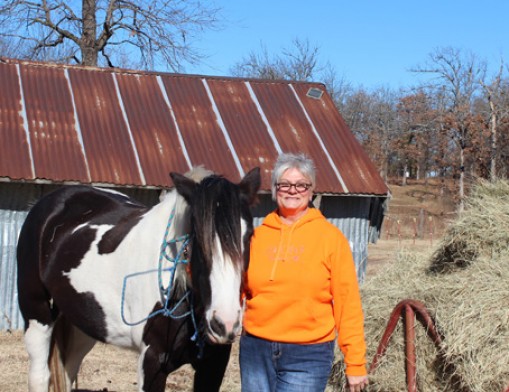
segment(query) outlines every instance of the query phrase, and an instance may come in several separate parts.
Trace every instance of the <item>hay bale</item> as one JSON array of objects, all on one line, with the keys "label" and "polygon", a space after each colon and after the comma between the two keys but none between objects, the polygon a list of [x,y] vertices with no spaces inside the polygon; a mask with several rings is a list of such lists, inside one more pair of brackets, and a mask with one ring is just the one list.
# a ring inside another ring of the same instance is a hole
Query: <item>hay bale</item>
[{"label": "hay bale", "polygon": [[[430,311],[445,339],[439,353],[420,324],[416,322],[417,375],[419,391],[444,391],[503,392],[509,385],[509,184],[506,180],[491,184],[483,181],[476,185],[466,203],[466,210],[449,229],[437,249],[419,255],[402,250],[389,268],[367,280],[361,289],[366,321],[366,337],[368,344],[368,361],[372,360],[393,308],[403,299],[414,299],[422,301]],[[370,391],[406,391],[403,331],[401,322],[392,337],[384,359],[371,377]],[[341,382],[340,362],[331,379],[333,385]],[[330,390],[341,391],[341,386]]]},{"label": "hay bale", "polygon": [[465,268],[477,259],[480,255],[489,256],[499,254],[507,254],[508,250],[509,230],[509,182],[503,181],[492,183],[481,180],[472,190],[470,197],[465,200],[465,211],[453,225],[448,230],[441,244],[435,252],[431,260],[430,270],[436,272],[445,272],[459,268]]}]

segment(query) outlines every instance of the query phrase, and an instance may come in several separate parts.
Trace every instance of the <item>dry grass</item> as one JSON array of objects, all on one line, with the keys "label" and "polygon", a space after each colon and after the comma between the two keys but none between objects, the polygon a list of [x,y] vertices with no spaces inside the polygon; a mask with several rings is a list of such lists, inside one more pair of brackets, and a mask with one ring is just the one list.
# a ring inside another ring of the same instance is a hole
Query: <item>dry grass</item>
[{"label": "dry grass", "polygon": [[[409,298],[423,301],[435,319],[444,337],[444,343],[441,348],[444,361],[440,359],[434,346],[426,336],[423,328],[417,327],[417,368],[419,391],[444,391],[501,392],[509,386],[509,186],[506,181],[495,184],[481,183],[475,188],[467,203],[467,210],[451,226],[437,247],[418,252],[401,249],[394,261],[367,279],[362,289],[366,321],[366,333],[371,359],[374,354],[392,310],[401,300]],[[403,332],[400,325],[393,338],[383,362],[372,376],[370,391],[405,391],[404,354]]]}]

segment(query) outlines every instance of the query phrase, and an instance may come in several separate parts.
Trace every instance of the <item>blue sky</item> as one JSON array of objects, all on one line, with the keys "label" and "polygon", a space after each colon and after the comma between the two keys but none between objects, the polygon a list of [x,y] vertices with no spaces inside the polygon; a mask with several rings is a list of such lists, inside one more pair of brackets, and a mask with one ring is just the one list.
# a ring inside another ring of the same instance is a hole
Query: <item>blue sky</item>
[{"label": "blue sky", "polygon": [[494,69],[498,69],[501,58],[509,65],[509,0],[426,0],[422,1],[334,0],[215,0],[216,5],[222,7],[225,27],[222,31],[205,33],[196,46],[209,57],[203,65],[185,68],[187,73],[224,76],[229,75],[231,67],[252,51],[261,53],[263,45],[270,54],[279,52],[284,48],[291,48],[293,39],[308,40],[311,45],[319,48],[319,59],[321,63],[330,62],[338,75],[356,87],[362,86],[367,88],[388,87],[394,88],[409,87],[417,83],[420,77],[407,70],[424,63],[436,48],[449,46],[474,53],[489,64]]}]

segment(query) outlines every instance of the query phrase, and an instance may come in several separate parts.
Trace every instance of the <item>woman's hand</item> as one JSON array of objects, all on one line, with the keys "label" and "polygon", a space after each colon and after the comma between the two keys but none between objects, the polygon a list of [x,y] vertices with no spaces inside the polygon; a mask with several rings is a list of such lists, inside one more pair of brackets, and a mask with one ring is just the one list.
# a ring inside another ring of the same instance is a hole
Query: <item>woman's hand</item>
[{"label": "woman's hand", "polygon": [[348,376],[347,374],[348,390],[350,392],[361,392],[364,388],[366,386],[370,383],[367,376]]}]

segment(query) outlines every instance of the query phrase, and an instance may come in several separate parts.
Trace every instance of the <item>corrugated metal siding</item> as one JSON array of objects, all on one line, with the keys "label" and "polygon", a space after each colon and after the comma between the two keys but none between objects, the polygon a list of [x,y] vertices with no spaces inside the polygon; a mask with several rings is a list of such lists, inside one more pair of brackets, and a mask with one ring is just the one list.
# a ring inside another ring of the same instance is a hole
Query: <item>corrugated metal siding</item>
[{"label": "corrugated metal siding", "polygon": [[1,238],[0,245],[0,330],[15,330],[23,328],[23,321],[19,311],[16,282],[17,273],[16,258],[16,248],[19,232],[27,214],[27,211],[18,211],[0,210],[0,234]]},{"label": "corrugated metal siding", "polygon": [[245,172],[256,166],[260,167],[263,187],[267,190],[270,186],[270,180],[273,158],[278,155],[278,151],[272,139],[255,100],[250,94],[248,83],[240,80],[207,80],[222,120],[227,130],[230,130],[229,135],[235,152]]},{"label": "corrugated metal siding", "polygon": [[344,235],[348,238],[350,245],[356,268],[358,280],[361,284],[364,280],[366,272],[368,252],[368,235],[369,229],[367,220],[352,217],[352,218],[341,219],[333,218],[328,218],[328,220],[342,231]]},{"label": "corrugated metal siding", "polygon": [[[270,170],[278,153],[303,151],[314,159],[318,169],[317,193],[386,195],[388,190],[370,161],[342,119],[322,84],[314,83],[211,77],[207,76],[167,74],[47,64],[3,59],[0,63],[0,79],[2,94],[0,98],[0,133],[4,142],[0,146],[0,178],[35,181],[42,179],[58,182],[104,183],[118,186],[157,187],[173,186],[167,174],[171,171],[185,172],[192,166],[201,164],[236,181],[255,165],[262,168],[262,189],[269,190]],[[320,99],[309,98],[306,94],[311,87],[325,92]]]},{"label": "corrugated metal siding", "polygon": [[68,69],[69,76],[75,103],[77,117],[80,127],[91,177],[93,182],[128,185],[146,185],[142,178],[139,167],[135,149],[131,142],[117,91],[112,74],[100,72],[94,73],[93,78],[90,78],[90,72],[84,69]]},{"label": "corrugated metal siding", "polygon": [[166,100],[165,96],[160,88],[157,78],[141,78],[136,75],[126,74],[118,74],[117,79],[126,115],[131,128],[141,165],[145,178],[146,184],[150,186],[157,186],[168,182],[169,169],[182,173],[188,170],[189,165],[182,150],[175,122],[173,120],[171,108]]},{"label": "corrugated metal siding", "polygon": [[27,127],[33,160],[33,164],[37,178],[61,181],[74,177],[81,178],[87,178],[87,172],[84,163],[84,155],[76,134],[74,131],[75,123],[72,100],[64,72],[54,68],[36,69],[32,67],[20,67],[20,74],[22,84],[25,110],[27,121]]},{"label": "corrugated metal siding", "polygon": [[322,197],[320,204],[320,209],[330,222],[339,228],[348,239],[350,243],[356,266],[359,281],[363,282],[365,277],[366,271],[368,252],[368,244],[370,241],[370,226],[371,198],[367,197]]},{"label": "corrugated metal siding", "polygon": [[33,157],[30,155],[31,149],[25,130],[27,126],[26,120],[22,114],[25,113],[22,103],[20,80],[18,75],[16,65],[2,64],[0,67],[0,81],[1,85],[0,102],[0,133],[1,137],[0,150],[0,176],[6,176],[14,180],[27,178],[28,179],[34,178],[33,167]]}]

